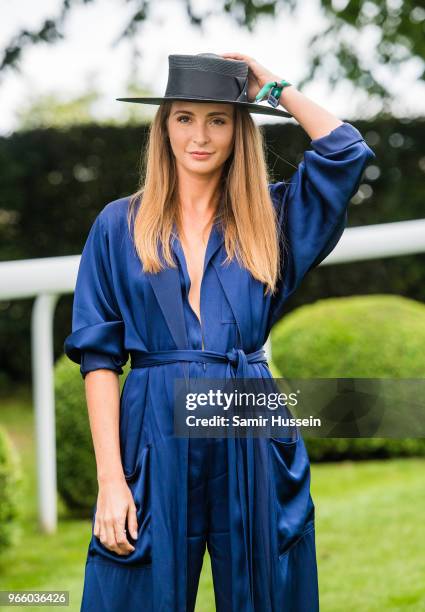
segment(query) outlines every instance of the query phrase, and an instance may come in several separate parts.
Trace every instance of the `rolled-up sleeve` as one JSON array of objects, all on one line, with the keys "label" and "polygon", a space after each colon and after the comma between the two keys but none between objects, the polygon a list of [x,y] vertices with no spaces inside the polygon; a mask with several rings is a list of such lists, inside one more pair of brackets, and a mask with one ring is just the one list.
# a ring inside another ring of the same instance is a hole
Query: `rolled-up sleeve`
[{"label": "rolled-up sleeve", "polygon": [[80,371],[83,379],[89,371],[105,368],[113,370],[119,374],[123,373],[122,366],[127,362],[128,354],[124,346],[124,323],[121,317],[114,290],[110,264],[108,235],[100,213],[95,220],[90,230],[81,256],[74,295],[72,321],[72,332],[64,341],[64,352],[73,361],[80,364]]},{"label": "rolled-up sleeve", "polygon": [[269,191],[277,213],[279,233],[281,242],[282,278],[274,303],[277,308],[295,291],[308,271],[315,267],[329,255],[339,241],[347,224],[349,202],[358,189],[365,168],[369,161],[376,156],[366,143],[358,129],[345,122],[327,134],[311,141],[312,150],[305,151],[296,171],[288,183],[284,181],[269,184]]}]

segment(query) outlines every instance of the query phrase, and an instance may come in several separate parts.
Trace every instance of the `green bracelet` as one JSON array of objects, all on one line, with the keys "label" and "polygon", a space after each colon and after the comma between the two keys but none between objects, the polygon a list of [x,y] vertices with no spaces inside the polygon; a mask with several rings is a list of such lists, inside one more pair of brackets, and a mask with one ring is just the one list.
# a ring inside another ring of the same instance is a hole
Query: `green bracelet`
[{"label": "green bracelet", "polygon": [[267,102],[275,108],[279,103],[279,99],[282,91],[284,87],[292,85],[292,84],[284,79],[283,79],[278,83],[277,81],[273,81],[266,83],[258,93],[255,99],[256,103],[260,101],[268,94]]}]

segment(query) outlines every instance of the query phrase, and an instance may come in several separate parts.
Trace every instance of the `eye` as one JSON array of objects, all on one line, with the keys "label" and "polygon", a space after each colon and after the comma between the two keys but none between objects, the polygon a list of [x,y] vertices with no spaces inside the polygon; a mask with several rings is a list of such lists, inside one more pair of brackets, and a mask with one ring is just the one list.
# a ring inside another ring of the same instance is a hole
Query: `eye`
[{"label": "eye", "polygon": [[[186,123],[186,121],[184,121],[182,122],[181,119],[190,119],[190,117],[186,115],[180,115],[177,119],[177,121],[181,123]],[[225,124],[225,121],[219,118],[216,118],[211,121],[217,121],[221,122],[218,124],[221,125]]]}]

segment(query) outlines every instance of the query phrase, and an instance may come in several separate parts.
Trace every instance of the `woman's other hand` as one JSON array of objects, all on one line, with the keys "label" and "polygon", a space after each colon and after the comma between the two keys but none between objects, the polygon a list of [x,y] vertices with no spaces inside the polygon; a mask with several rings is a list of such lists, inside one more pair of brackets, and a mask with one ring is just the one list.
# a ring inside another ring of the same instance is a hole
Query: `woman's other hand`
[{"label": "woman's other hand", "polygon": [[254,102],[257,94],[266,83],[272,81],[280,81],[282,77],[277,76],[272,73],[253,58],[249,56],[238,53],[228,52],[217,55],[219,55],[226,59],[231,59],[243,61],[248,65],[248,88],[247,90],[248,102]]},{"label": "woman's other hand", "polygon": [[125,555],[134,551],[135,547],[130,544],[127,538],[125,530],[126,519],[128,516],[128,530],[133,539],[137,539],[137,534],[138,530],[137,521],[136,508],[132,494],[124,478],[119,478],[106,481],[99,485],[94,529],[93,534],[99,538],[102,544],[107,548],[120,555]]}]

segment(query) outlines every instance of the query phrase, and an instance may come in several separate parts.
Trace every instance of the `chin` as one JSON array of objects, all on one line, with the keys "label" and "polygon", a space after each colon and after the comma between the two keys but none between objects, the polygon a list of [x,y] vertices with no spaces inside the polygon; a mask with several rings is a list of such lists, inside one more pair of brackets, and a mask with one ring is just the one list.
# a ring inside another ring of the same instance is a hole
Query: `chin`
[{"label": "chin", "polygon": [[207,172],[210,173],[220,168],[216,163],[214,164],[208,163],[208,161],[203,161],[197,162],[195,159],[192,164],[191,163],[188,169],[197,171],[199,174],[203,174]]}]

